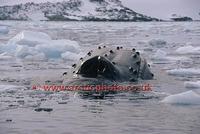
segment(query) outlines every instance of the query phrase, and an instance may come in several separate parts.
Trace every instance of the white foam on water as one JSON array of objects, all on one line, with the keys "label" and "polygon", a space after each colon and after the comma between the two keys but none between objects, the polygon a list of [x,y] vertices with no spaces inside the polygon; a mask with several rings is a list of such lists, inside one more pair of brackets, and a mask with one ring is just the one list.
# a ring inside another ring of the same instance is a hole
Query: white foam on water
[{"label": "white foam on water", "polygon": [[188,104],[186,105],[193,104],[200,104],[200,95],[197,93],[191,90],[189,91],[188,91],[181,93],[168,96],[164,98],[161,102],[165,103],[174,104]]}]

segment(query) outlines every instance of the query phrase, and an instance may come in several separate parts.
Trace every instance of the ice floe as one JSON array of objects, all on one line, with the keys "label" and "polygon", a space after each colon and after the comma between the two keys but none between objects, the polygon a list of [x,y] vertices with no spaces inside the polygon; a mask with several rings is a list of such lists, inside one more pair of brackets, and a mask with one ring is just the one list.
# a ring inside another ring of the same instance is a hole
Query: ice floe
[{"label": "ice floe", "polygon": [[78,54],[80,52],[80,48],[77,42],[68,40],[53,40],[48,44],[42,44],[38,45],[35,47],[36,51],[44,53],[48,58],[61,58],[61,55],[65,53],[66,52],[70,52],[74,54]]},{"label": "ice floe", "polygon": [[27,55],[25,58],[25,60],[30,61],[43,61],[47,60],[47,59],[44,53],[38,53],[35,55]]},{"label": "ice floe", "polygon": [[19,33],[18,34],[8,41],[8,45],[18,44],[19,45],[34,46],[38,44],[45,43],[50,43],[51,39],[51,38],[48,34],[41,32],[27,31],[23,31]]},{"label": "ice floe", "polygon": [[184,81],[184,86],[187,88],[200,88],[200,81],[193,82],[189,81],[185,82]]},{"label": "ice floe", "polygon": [[4,52],[11,53],[17,57],[22,59],[26,59],[31,60],[29,59],[38,60],[36,59],[41,60],[52,59],[63,58],[64,60],[68,60],[68,59],[72,60],[76,60],[77,58],[77,56],[80,52],[80,48],[79,44],[75,41],[68,40],[64,39],[58,40],[52,40],[50,36],[47,34],[42,32],[26,31],[22,31],[14,37],[8,41],[9,42],[5,45],[0,46],[1,47],[1,51],[3,50]]},{"label": "ice floe", "polygon": [[159,39],[153,39],[148,42],[149,44],[149,45],[159,48],[160,48],[167,45],[167,42],[165,40]]},{"label": "ice floe", "polygon": [[0,92],[6,92],[15,91],[21,89],[25,90],[24,89],[26,88],[22,86],[8,85],[0,85]]},{"label": "ice floe", "polygon": [[170,75],[181,76],[185,77],[183,76],[191,76],[196,75],[200,75],[200,69],[190,68],[179,68],[181,69],[175,69],[169,70],[166,72]]},{"label": "ice floe", "polygon": [[152,58],[152,59],[157,60],[168,60],[168,58],[166,58],[167,53],[166,52],[159,49],[159,50],[156,51]]},{"label": "ice floe", "polygon": [[9,60],[9,61],[13,59],[13,56],[9,54],[6,52],[2,53],[0,53],[0,61],[3,61],[1,60],[5,61]]},{"label": "ice floe", "polygon": [[167,56],[167,52],[166,52],[162,50],[158,49],[152,57],[151,59],[157,61],[164,61],[162,62],[166,61],[164,62],[169,61],[173,61],[178,59],[176,58]]},{"label": "ice floe", "polygon": [[165,103],[174,104],[200,104],[200,95],[197,93],[191,90],[189,91],[188,91],[181,93],[168,96],[161,101],[161,102]]},{"label": "ice floe", "polygon": [[158,49],[152,57],[151,59],[155,61],[161,61],[165,63],[165,62],[169,62],[178,61],[178,60],[184,62],[191,62],[191,59],[183,56],[179,57],[181,56],[174,56],[176,57],[170,56],[169,56],[166,54],[168,53],[162,50]]},{"label": "ice floe", "polygon": [[176,53],[181,54],[200,54],[200,47],[194,47],[190,45],[186,46],[184,46],[179,48],[175,50]]},{"label": "ice floe", "polygon": [[1,26],[0,24],[0,35],[3,34],[8,34],[9,30],[7,26]]},{"label": "ice floe", "polygon": [[73,61],[74,59],[78,59],[84,54],[80,53],[78,54],[67,51],[67,52],[61,54],[62,59],[66,60],[70,60]]}]

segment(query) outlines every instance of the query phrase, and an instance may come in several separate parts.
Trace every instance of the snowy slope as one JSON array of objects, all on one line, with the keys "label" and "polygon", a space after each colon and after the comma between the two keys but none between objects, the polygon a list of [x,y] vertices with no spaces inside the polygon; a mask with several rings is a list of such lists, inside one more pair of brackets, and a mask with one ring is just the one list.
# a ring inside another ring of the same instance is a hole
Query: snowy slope
[{"label": "snowy slope", "polygon": [[62,2],[52,3],[49,2],[37,4],[33,3],[29,3],[11,6],[4,6],[0,7],[0,20],[76,20],[91,21],[89,20],[96,21],[155,21],[158,19],[153,18],[137,13],[130,9],[122,5],[121,1],[117,0],[67,0]]}]

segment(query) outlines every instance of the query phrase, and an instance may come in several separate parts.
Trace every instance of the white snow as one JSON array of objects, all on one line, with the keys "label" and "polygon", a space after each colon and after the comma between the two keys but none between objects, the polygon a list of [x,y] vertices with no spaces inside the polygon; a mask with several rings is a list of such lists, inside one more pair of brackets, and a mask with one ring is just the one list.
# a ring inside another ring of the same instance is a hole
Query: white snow
[{"label": "white snow", "polygon": [[200,54],[200,47],[194,47],[190,45],[182,47],[181,47],[175,50],[176,53],[181,54]]},{"label": "white snow", "polygon": [[179,68],[181,69],[175,69],[169,70],[166,72],[170,75],[181,76],[187,76],[200,75],[200,69],[190,68],[185,69],[183,68]]},{"label": "white snow", "polygon": [[189,81],[188,82],[184,82],[184,86],[187,88],[200,88],[200,81],[193,82]]},{"label": "white snow", "polygon": [[149,41],[149,45],[159,48],[163,47],[167,45],[167,42],[165,40],[159,39],[153,39]]},{"label": "white snow", "polygon": [[[68,40],[64,39],[60,40],[52,40],[50,36],[48,34],[40,32],[26,31],[22,31],[14,37],[8,41],[7,45],[5,45],[1,46],[2,50],[5,52],[14,54],[16,57],[24,59],[33,59],[44,60],[53,58],[54,59],[56,58],[71,59],[71,60],[76,56],[73,56],[80,53],[80,48],[79,44],[75,41]],[[66,53],[68,52],[72,54],[67,56],[69,57],[67,58],[66,57]]]},{"label": "white snow", "polygon": [[0,24],[0,35],[3,34],[8,34],[9,30],[7,26],[1,26]]},{"label": "white snow", "polygon": [[200,95],[195,92],[191,90],[189,91],[187,91],[182,93],[171,95],[163,99],[161,102],[165,103],[174,104],[200,104]]},{"label": "white snow", "polygon": [[68,15],[63,15],[64,17],[74,20],[82,20],[84,19],[78,16]]},{"label": "white snow", "polygon": [[29,18],[33,21],[44,20],[48,20],[44,15],[44,13],[40,11],[36,11],[28,13]]},{"label": "white snow", "polygon": [[84,0],[84,2],[82,6],[80,7],[81,13],[78,15],[85,16],[92,15],[96,15],[97,14],[96,9],[95,3],[89,2],[89,0]]}]

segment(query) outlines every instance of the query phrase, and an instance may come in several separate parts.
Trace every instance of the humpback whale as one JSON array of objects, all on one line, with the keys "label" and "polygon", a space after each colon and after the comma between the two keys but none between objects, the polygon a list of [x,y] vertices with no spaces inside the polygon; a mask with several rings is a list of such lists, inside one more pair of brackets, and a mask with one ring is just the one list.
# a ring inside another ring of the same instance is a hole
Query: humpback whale
[{"label": "humpback whale", "polygon": [[135,48],[131,49],[125,49],[122,47],[116,47],[100,46],[95,50],[93,50],[89,51],[85,57],[80,59],[77,63],[72,65],[72,69],[68,72],[63,73],[65,76],[63,83],[64,84],[76,85],[89,84],[105,84],[107,85],[115,83],[128,82],[136,82],[139,80],[149,80],[153,79],[154,76],[150,69],[150,65],[147,62]]}]

